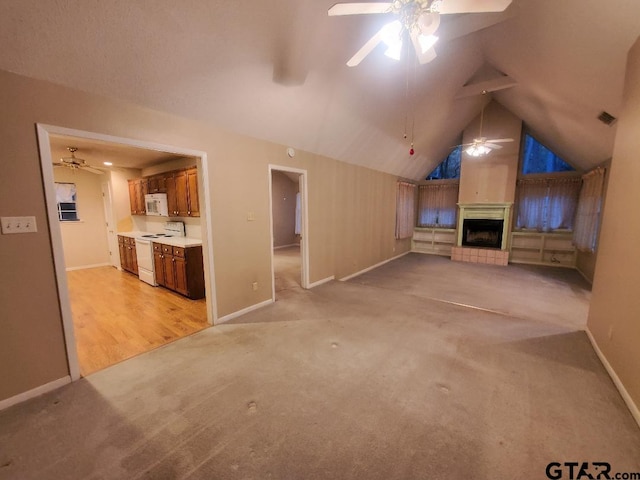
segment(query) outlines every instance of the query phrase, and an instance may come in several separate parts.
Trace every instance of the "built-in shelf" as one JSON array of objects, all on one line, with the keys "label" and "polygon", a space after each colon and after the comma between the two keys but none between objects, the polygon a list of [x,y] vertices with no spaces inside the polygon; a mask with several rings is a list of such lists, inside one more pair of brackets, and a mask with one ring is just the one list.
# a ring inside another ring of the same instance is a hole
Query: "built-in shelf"
[{"label": "built-in shelf", "polygon": [[452,229],[415,227],[412,241],[412,252],[434,254],[446,256],[451,256],[451,248],[455,245],[456,237],[456,230]]},{"label": "built-in shelf", "polygon": [[568,232],[564,233],[552,233],[526,232],[519,231],[515,232],[511,232],[510,251],[510,262],[518,263],[571,267],[575,267],[576,261],[576,250],[572,242],[573,238],[572,233]]}]

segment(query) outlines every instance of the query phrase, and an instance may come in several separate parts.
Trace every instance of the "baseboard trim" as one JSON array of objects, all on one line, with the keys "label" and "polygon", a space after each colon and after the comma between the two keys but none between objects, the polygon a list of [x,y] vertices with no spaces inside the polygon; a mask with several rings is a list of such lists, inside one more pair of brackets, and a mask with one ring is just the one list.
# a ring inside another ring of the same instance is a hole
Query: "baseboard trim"
[{"label": "baseboard trim", "polygon": [[274,303],[272,299],[269,299],[264,301],[245,308],[230,314],[220,317],[215,321],[214,325],[218,325],[226,322],[248,313],[266,306],[270,304]]},{"label": "baseboard trim", "polygon": [[633,400],[615,371],[597,344],[597,342],[588,328],[586,328],[585,331],[597,355],[622,397],[639,427],[640,427],[640,410]]},{"label": "baseboard trim", "polygon": [[71,377],[69,375],[27,391],[6,399],[0,401],[0,411],[17,404],[44,394],[54,390],[71,382]]},{"label": "baseboard trim", "polygon": [[576,266],[575,268],[578,273],[591,285],[593,285],[593,283],[592,279],[588,278],[585,273]]},{"label": "baseboard trim", "polygon": [[274,250],[277,250],[286,248],[295,246],[300,247],[300,244],[298,243],[292,243],[294,244],[283,245],[274,247]]},{"label": "baseboard trim", "polygon": [[69,267],[65,268],[66,272],[71,271],[95,268],[106,266],[111,266],[111,264],[109,263],[101,263],[99,264],[95,264],[82,266],[74,267]]},{"label": "baseboard trim", "polygon": [[331,276],[329,277],[328,277],[312,283],[307,287],[310,289],[316,287],[329,282],[335,280],[335,276]]},{"label": "baseboard trim", "polygon": [[408,251],[401,254],[383,261],[362,270],[353,274],[349,275],[339,279],[339,281],[347,281],[360,275],[372,270],[392,261],[402,257],[412,252]]}]

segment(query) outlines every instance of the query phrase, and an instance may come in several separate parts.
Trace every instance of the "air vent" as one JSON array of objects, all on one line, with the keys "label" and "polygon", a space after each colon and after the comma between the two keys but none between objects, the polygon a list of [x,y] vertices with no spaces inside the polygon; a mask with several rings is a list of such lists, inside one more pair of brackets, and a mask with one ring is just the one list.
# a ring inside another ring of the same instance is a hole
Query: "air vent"
[{"label": "air vent", "polygon": [[599,120],[605,124],[609,126],[613,125],[616,122],[617,118],[605,111],[603,111],[598,117]]}]

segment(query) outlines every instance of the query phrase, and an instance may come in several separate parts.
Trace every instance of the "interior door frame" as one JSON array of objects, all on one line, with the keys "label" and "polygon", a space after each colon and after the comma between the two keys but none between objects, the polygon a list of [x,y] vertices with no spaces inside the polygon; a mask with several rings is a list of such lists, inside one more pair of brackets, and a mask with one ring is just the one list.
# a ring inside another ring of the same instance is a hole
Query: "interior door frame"
[{"label": "interior door frame", "polygon": [[103,202],[106,224],[106,230],[109,252],[109,264],[114,267],[120,268],[118,251],[118,247],[117,236],[115,230],[115,226],[116,224],[114,220],[112,194],[111,181],[109,180],[101,183],[101,189],[103,197]]},{"label": "interior door frame", "polygon": [[292,167],[269,164],[268,168],[269,194],[270,235],[270,244],[272,287],[272,301],[276,301],[275,286],[274,247],[274,234],[273,230],[274,226],[273,217],[273,188],[272,184],[273,180],[273,171],[279,171],[299,174],[299,183],[301,199],[301,230],[302,232],[300,244],[301,252],[301,287],[304,289],[310,289],[309,260],[308,221],[308,193],[307,170]]},{"label": "interior door frame", "polygon": [[61,230],[57,213],[50,139],[50,135],[61,135],[126,145],[135,147],[197,158],[199,186],[202,186],[201,218],[204,219],[203,232],[203,249],[207,314],[208,323],[215,326],[217,318],[216,292],[214,271],[211,196],[209,180],[209,166],[206,152],[173,146],[63,127],[37,123],[36,127],[45,194],[49,233],[51,242],[57,286],[69,372],[72,382],[81,378],[67,281]]}]

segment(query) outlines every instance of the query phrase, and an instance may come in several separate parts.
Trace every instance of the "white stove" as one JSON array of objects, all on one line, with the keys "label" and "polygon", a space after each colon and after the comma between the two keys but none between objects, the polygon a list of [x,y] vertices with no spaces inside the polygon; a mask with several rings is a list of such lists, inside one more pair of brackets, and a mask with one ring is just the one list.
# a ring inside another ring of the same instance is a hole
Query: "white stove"
[{"label": "white stove", "polygon": [[139,279],[153,286],[158,285],[155,279],[153,244],[153,240],[171,237],[185,237],[185,228],[183,222],[166,222],[164,226],[165,233],[150,233],[141,235],[135,239],[136,243],[136,252],[137,258]]}]

